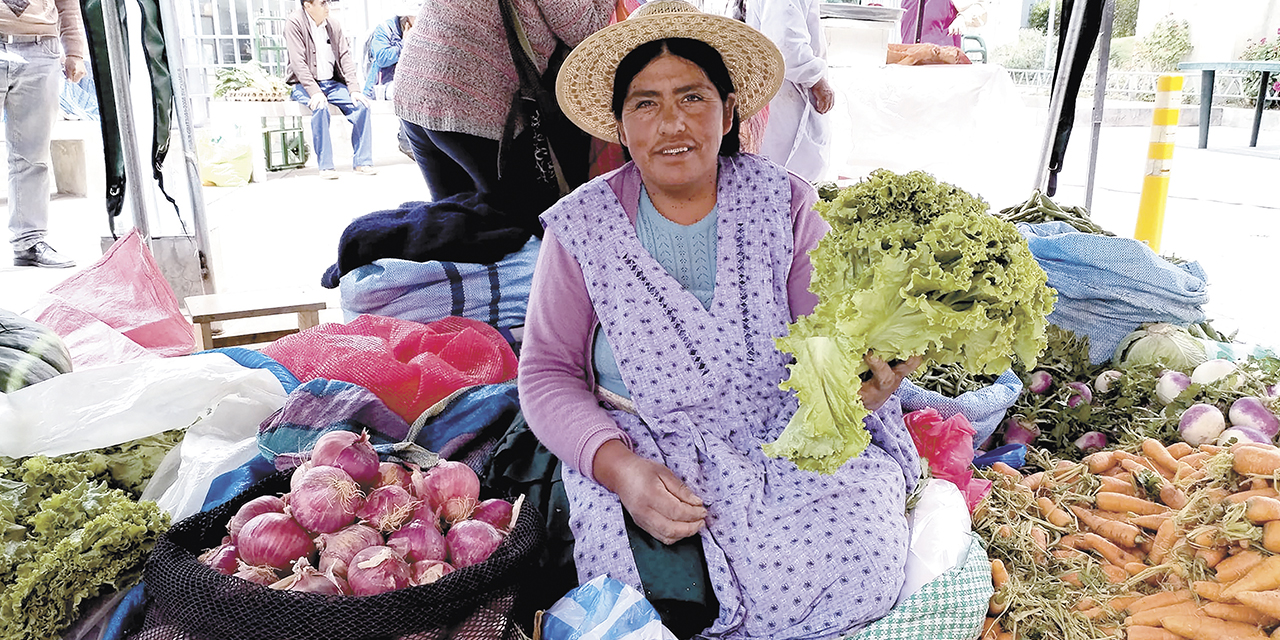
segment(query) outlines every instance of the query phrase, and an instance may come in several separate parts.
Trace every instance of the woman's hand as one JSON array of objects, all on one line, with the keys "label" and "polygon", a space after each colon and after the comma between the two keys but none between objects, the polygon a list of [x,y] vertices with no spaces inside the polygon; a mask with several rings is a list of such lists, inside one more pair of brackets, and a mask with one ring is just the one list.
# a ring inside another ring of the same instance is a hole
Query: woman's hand
[{"label": "woman's hand", "polygon": [[835,95],[826,78],[824,77],[816,83],[810,89],[815,110],[820,114],[826,114],[834,105],[835,99]]},{"label": "woman's hand", "polygon": [[622,441],[610,440],[598,450],[593,464],[597,480],[617,495],[636,524],[661,542],[668,545],[697,533],[703,526],[706,511],[701,499],[680,481],[671,470],[660,463],[643,458],[630,451]]},{"label": "woman's hand", "polygon": [[863,403],[869,410],[874,412],[880,408],[897,389],[903,378],[907,377],[919,367],[922,362],[922,356],[912,356],[905,361],[891,367],[883,360],[868,352],[864,357],[864,361],[868,364],[872,373],[872,378],[863,383],[859,391]]}]

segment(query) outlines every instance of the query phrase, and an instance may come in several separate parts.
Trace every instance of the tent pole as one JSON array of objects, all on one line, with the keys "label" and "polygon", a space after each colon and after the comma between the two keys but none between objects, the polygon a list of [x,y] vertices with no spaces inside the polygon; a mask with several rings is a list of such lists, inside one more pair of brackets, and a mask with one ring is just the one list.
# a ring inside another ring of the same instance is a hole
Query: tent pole
[{"label": "tent pole", "polygon": [[216,287],[206,206],[204,201],[191,116],[191,106],[188,89],[182,39],[173,0],[158,0],[160,14],[172,82],[175,120],[182,145],[182,155],[191,197],[194,230],[204,294],[216,293]]},{"label": "tent pole", "polygon": [[1047,191],[1049,180],[1049,165],[1059,120],[1065,99],[1067,79],[1072,69],[1074,57],[1083,23],[1087,0],[1075,0],[1067,31],[1062,42],[1062,54],[1059,58],[1055,75],[1050,102],[1049,118],[1035,181],[1035,189],[1042,192]]},{"label": "tent pole", "polygon": [[108,57],[121,137],[121,142],[125,165],[126,197],[131,204],[135,228],[149,247],[151,242],[148,207],[142,188],[143,166],[136,138],[136,127],[133,115],[130,84],[129,59],[126,52],[122,30],[121,9],[115,0],[103,0],[101,4],[103,12]]},{"label": "tent pole", "polygon": [[1098,43],[1098,60],[1095,84],[1090,149],[1085,196],[1085,209],[1091,211],[1094,191],[1100,136],[1104,113],[1104,106],[1109,64],[1109,56],[1115,8],[1114,0],[1104,0],[1100,35]]}]

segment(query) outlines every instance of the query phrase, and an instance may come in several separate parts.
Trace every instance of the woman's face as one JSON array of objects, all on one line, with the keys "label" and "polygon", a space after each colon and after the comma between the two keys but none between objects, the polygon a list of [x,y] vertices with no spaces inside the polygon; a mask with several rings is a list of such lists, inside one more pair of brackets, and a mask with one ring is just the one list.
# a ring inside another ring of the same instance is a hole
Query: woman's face
[{"label": "woman's face", "polygon": [[694,63],[664,52],[633,78],[628,88],[618,125],[620,140],[628,149],[639,169],[647,187],[669,190],[707,182],[714,185],[718,166],[717,158],[722,138],[731,129],[735,96],[731,93],[724,102],[704,71]]}]

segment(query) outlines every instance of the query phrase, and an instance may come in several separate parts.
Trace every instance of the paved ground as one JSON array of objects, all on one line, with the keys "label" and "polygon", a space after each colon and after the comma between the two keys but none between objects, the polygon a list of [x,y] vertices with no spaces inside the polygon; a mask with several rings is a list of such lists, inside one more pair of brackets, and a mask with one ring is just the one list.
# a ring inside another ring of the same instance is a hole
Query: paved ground
[{"label": "paved ground", "polygon": [[[1248,130],[1215,126],[1207,150],[1196,149],[1195,128],[1179,128],[1162,251],[1202,262],[1211,280],[1210,317],[1220,329],[1237,330],[1242,340],[1280,346],[1280,296],[1276,295],[1274,268],[1280,251],[1280,207],[1274,182],[1280,174],[1280,131],[1264,131],[1258,149],[1247,148]],[[320,274],[335,259],[338,236],[351,218],[406,201],[427,199],[427,192],[415,165],[395,150],[392,122],[376,120],[375,162],[380,175],[368,177],[354,175],[342,163],[351,156],[341,133],[336,135],[341,180],[321,181],[314,167],[271,174],[267,181],[237,188],[204,188],[214,252],[214,264],[218,291],[245,291],[285,287],[319,288]],[[1119,234],[1132,236],[1149,134],[1145,127],[1106,127],[1103,132],[1093,212],[1096,222]],[[50,242],[86,266],[102,255],[98,243],[107,230],[101,198],[55,198],[52,213]],[[13,268],[6,256],[0,263],[0,307],[21,311],[31,306],[44,291],[76,271]],[[1076,130],[1055,200],[1063,204],[1083,204],[1088,129]],[[1043,131],[1032,123],[1015,136],[1021,146],[1007,151],[1017,157],[1035,156]],[[338,320],[336,291],[324,291],[332,307],[321,319]],[[1007,196],[990,202],[996,209],[1018,203]],[[171,170],[169,185],[182,184],[181,174]],[[165,233],[171,221],[152,225]],[[1022,194],[1020,185],[1006,191]]]}]

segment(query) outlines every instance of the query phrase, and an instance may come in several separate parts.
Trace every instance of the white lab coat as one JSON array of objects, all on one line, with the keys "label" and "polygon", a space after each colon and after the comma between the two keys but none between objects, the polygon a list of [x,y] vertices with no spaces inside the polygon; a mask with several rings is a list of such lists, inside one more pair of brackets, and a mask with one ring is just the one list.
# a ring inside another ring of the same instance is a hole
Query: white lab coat
[{"label": "white lab coat", "polygon": [[747,0],[746,22],[769,37],[780,48],[785,64],[785,79],[778,93],[770,103],[768,121],[761,147],[761,154],[810,182],[824,178],[829,162],[831,137],[830,114],[819,114],[813,107],[810,88],[826,75],[826,42],[820,26],[820,0]]}]

